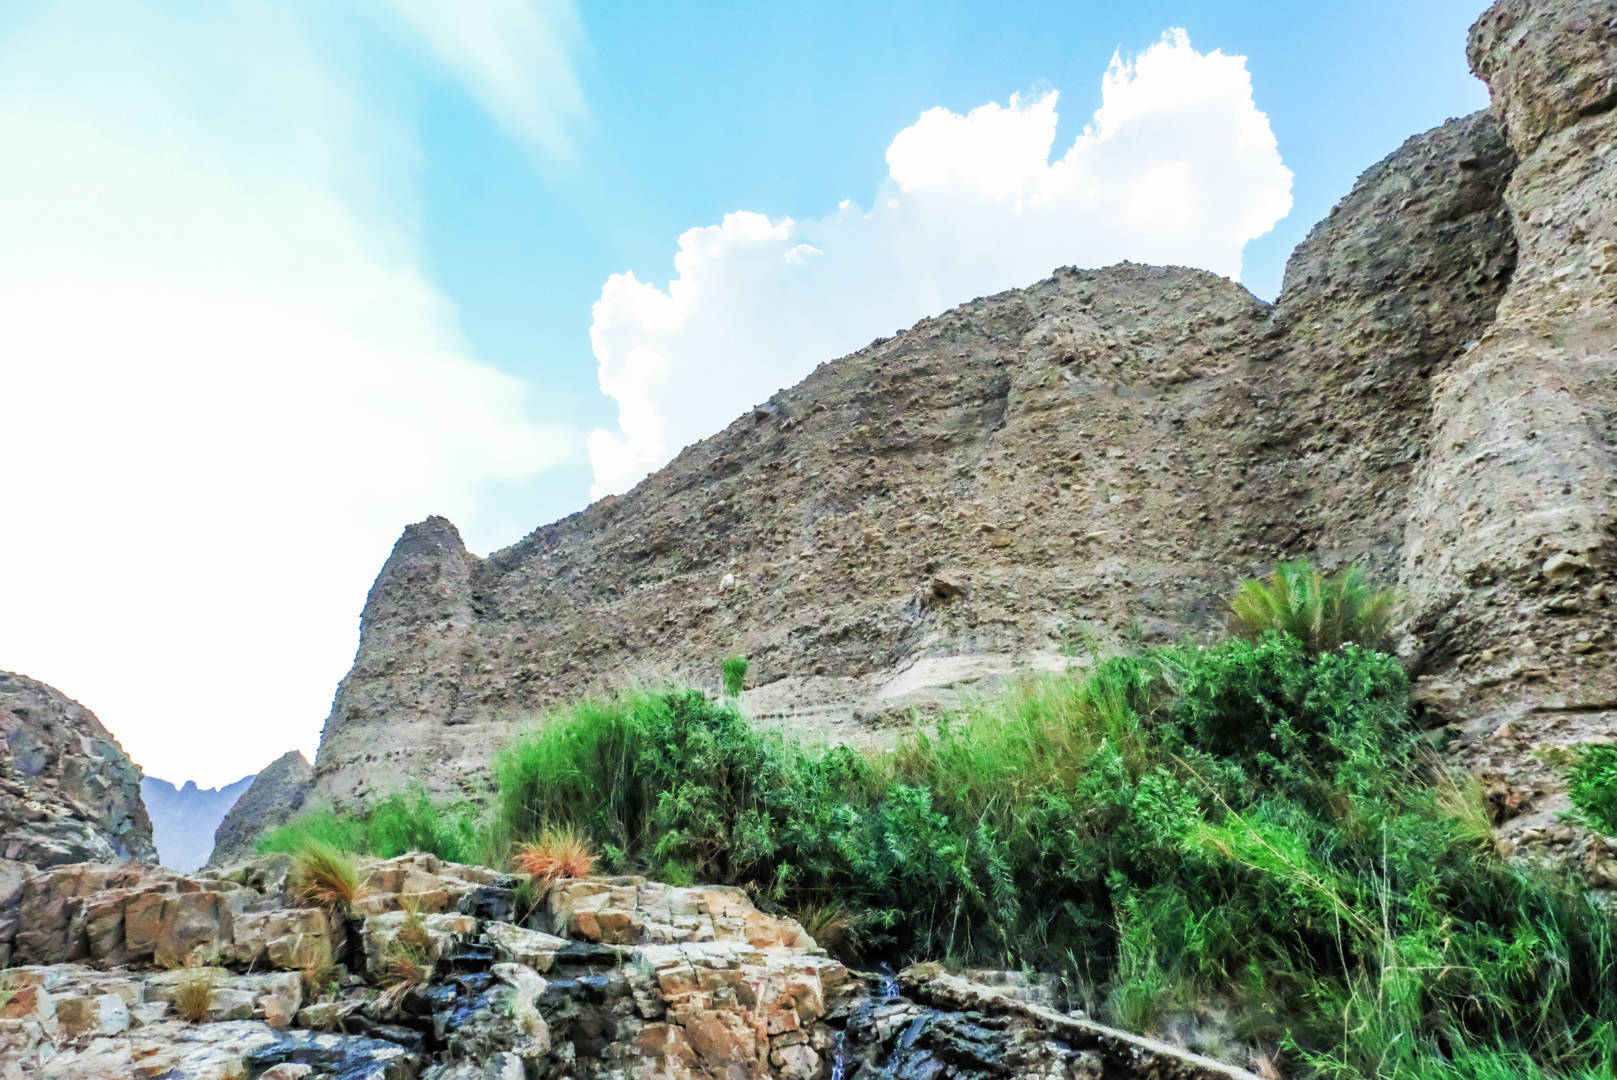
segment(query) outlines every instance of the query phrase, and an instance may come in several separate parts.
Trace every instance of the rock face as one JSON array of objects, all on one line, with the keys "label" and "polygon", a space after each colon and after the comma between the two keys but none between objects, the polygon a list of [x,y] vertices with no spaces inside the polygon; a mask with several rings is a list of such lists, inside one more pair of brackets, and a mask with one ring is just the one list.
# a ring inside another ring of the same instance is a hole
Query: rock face
[{"label": "rock face", "polygon": [[0,859],[44,866],[77,861],[132,859],[156,862],[151,823],[141,797],[140,772],[115,740],[88,709],[45,684],[15,673],[0,672]]},{"label": "rock face", "polygon": [[[452,524],[437,517],[407,528],[367,598],[356,664],[339,687],[317,757],[316,797],[348,805],[419,779],[443,794],[478,797],[490,751],[544,706],[623,680],[678,676],[710,683],[722,657],[751,657],[753,715],[836,738],[867,738],[887,714],[948,701],[955,688],[1054,663],[1070,636],[1151,641],[1214,630],[1234,582],[1285,557],[1307,555],[1330,568],[1354,561],[1407,596],[1408,653],[1428,709],[1479,734],[1519,717],[1599,716],[1617,702],[1611,638],[1612,363],[1617,269],[1611,0],[1496,4],[1472,32],[1472,63],[1495,92],[1495,107],[1415,137],[1369,171],[1294,253],[1274,306],[1206,272],[1130,265],[1060,272],[1034,286],[974,301],[818,369],[620,497],[604,500],[485,559],[468,554]],[[1506,746],[1500,768],[1531,769],[1522,752]]]},{"label": "rock face", "polygon": [[[263,1075],[282,1065],[307,1065],[317,1077],[749,1077],[814,1075],[832,1035],[822,1022],[830,996],[851,983],[847,969],[824,954],[795,921],[760,914],[738,889],[669,887],[634,877],[564,882],[518,925],[511,877],[411,855],[363,865],[360,895],[348,919],[297,904],[286,891],[285,858],[240,865],[225,874],[189,877],[137,866],[70,865],[32,873],[23,885],[21,930],[3,943],[17,965],[6,973],[9,997],[0,1004],[0,1077],[202,1076]],[[192,990],[194,1024],[179,1019],[186,988]],[[398,976],[400,949],[413,949],[410,974]]]},{"label": "rock face", "polygon": [[1531,744],[1576,742],[1617,723],[1617,665],[1612,664],[1612,604],[1617,575],[1614,439],[1617,435],[1617,52],[1617,6],[1607,0],[1567,0],[1553,4],[1508,0],[1492,7],[1470,32],[1469,57],[1474,71],[1488,83],[1507,140],[1519,160],[1505,193],[1519,243],[1518,263],[1496,314],[1475,345],[1448,365],[1434,384],[1429,447],[1414,491],[1401,578],[1412,599],[1430,678],[1464,703],[1476,757],[1502,773],[1535,772]]},{"label": "rock face", "polygon": [[795,920],[762,914],[740,890],[717,887],[678,888],[633,877],[562,881],[531,911],[518,911],[513,878],[414,854],[360,865],[359,895],[347,917],[298,905],[286,888],[287,860],[272,857],[212,875],[184,876],[154,868],[78,864],[31,872],[23,883],[23,926],[0,939],[12,956],[0,1002],[0,1080],[159,1076],[187,1080],[248,1076],[266,1080],[530,1080],[567,1077],[606,1080],[808,1080],[819,1077],[1160,1077],[1178,1080],[1254,1080],[1237,1068],[1092,1023],[928,967],[905,972],[903,991],[857,977],[823,952]]},{"label": "rock face", "polygon": [[252,854],[255,841],[263,831],[282,824],[302,807],[314,778],[313,769],[300,751],[290,751],[272,763],[254,777],[251,784],[223,817],[212,837],[212,852],[207,861],[210,866],[244,859]]},{"label": "rock face", "polygon": [[254,781],[254,776],[250,775],[220,788],[200,788],[191,780],[178,787],[165,780],[149,776],[142,779],[142,796],[152,820],[154,837],[161,862],[172,869],[186,871],[197,869],[206,862],[213,847],[214,832],[228,812]]}]

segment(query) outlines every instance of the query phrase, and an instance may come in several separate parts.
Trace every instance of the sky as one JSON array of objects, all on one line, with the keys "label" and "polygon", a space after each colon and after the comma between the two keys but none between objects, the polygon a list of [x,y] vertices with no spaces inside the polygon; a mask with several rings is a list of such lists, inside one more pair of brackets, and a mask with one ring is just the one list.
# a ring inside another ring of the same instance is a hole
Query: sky
[{"label": "sky", "polygon": [[1207,0],[998,4],[953,1],[579,5],[545,0],[6,1],[0,8],[0,668],[43,679],[90,707],[149,775],[216,787],[299,747],[312,759],[335,686],[352,661],[365,594],[403,526],[437,512],[455,520],[473,551],[486,554],[635,481],[817,365],[967,299],[1033,282],[1057,266],[1164,261],[1215,270],[1272,299],[1290,251],[1366,168],[1412,135],[1488,103],[1464,62],[1464,38],[1482,0],[1325,5]]}]

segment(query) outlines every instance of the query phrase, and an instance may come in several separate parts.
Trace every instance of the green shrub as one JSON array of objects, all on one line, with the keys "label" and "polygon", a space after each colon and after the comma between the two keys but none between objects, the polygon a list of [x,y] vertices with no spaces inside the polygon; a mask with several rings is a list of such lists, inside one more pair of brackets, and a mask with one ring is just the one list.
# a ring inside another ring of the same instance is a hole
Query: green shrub
[{"label": "green shrub", "polygon": [[[1429,758],[1410,721],[1407,680],[1395,659],[1370,647],[1387,605],[1354,575],[1323,576],[1292,563],[1276,573],[1290,597],[1271,626],[1251,623],[1249,640],[1167,648],[1097,662],[1090,671],[1040,678],[911,732],[889,753],[806,747],[748,725],[734,701],[680,688],[636,691],[555,711],[497,756],[494,815],[477,830],[465,815],[438,822],[424,796],[405,798],[362,819],[312,815],[287,834],[378,853],[404,843],[508,849],[552,830],[577,830],[613,869],[744,886],[766,907],[799,913],[840,950],[897,962],[922,957],[1060,972],[1085,1005],[1141,1030],[1186,1007],[1215,1009],[1291,1074],[1419,1080],[1609,1075],[1617,1042],[1617,956],[1610,915],[1570,877],[1506,861],[1497,854],[1476,782],[1451,776]],[[1612,811],[1617,750],[1581,750],[1572,780],[1578,805],[1591,817]]]},{"label": "green shrub", "polygon": [[396,793],[377,802],[364,813],[355,815],[339,814],[327,809],[312,811],[266,833],[257,841],[257,851],[295,853],[315,843],[338,850],[387,859],[412,851],[426,851],[453,862],[475,862],[485,855],[475,813],[467,805],[441,806],[434,804],[425,790],[418,785],[403,793]]},{"label": "green shrub", "polygon": [[1592,826],[1607,834],[1617,834],[1617,744],[1586,744],[1576,748],[1568,775],[1569,796],[1573,804]]},{"label": "green shrub", "polygon": [[748,657],[742,656],[733,656],[723,661],[721,668],[722,685],[725,696],[735,698],[741,694],[749,667]]},{"label": "green shrub", "polygon": [[1335,574],[1326,574],[1306,560],[1279,563],[1268,580],[1245,579],[1230,604],[1234,629],[1254,639],[1271,630],[1295,636],[1312,655],[1327,652],[1349,642],[1380,651],[1388,648],[1396,609],[1394,593],[1370,588],[1358,567],[1350,567]]}]

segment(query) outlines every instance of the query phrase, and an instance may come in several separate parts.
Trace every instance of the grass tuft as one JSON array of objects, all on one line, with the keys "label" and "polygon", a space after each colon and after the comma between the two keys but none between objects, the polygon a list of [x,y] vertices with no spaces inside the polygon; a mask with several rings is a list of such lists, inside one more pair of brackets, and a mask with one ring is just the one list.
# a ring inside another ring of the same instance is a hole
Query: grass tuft
[{"label": "grass tuft", "polygon": [[749,667],[748,657],[737,655],[725,659],[721,665],[721,673],[723,690],[725,697],[736,698],[741,694]]},{"label": "grass tuft", "polygon": [[174,1008],[179,1016],[192,1023],[200,1023],[206,1018],[211,1006],[216,983],[214,970],[207,966],[197,966],[184,969],[175,986]]},{"label": "grass tuft", "polygon": [[360,883],[355,859],[352,854],[330,844],[316,840],[308,840],[293,854],[289,876],[289,888],[298,901],[341,915],[348,914],[359,893]]},{"label": "grass tuft", "polygon": [[595,857],[583,835],[574,827],[550,827],[536,840],[519,845],[512,859],[513,869],[535,883],[550,884],[560,880],[588,877],[594,871]]}]

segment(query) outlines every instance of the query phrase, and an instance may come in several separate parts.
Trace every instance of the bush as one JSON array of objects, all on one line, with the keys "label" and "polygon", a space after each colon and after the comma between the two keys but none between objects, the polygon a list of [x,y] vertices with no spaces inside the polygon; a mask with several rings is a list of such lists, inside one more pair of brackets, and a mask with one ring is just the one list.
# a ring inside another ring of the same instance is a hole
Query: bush
[{"label": "bush", "polygon": [[[749,726],[733,701],[682,688],[641,690],[556,711],[497,757],[498,804],[483,836],[531,841],[572,829],[614,869],[642,871],[671,882],[712,881],[743,886],[764,906],[795,913],[841,952],[900,963],[919,957],[1060,972],[1083,1005],[1144,1030],[1186,1006],[1216,1010],[1290,1072],[1329,1077],[1485,1080],[1506,1076],[1607,1076],[1617,1048],[1617,955],[1610,916],[1571,878],[1509,862],[1497,855],[1477,785],[1431,762],[1410,722],[1407,681],[1396,660],[1368,646],[1387,606],[1351,573],[1329,579],[1291,563],[1275,579],[1304,602],[1271,605],[1282,618],[1215,646],[1162,648],[1097,662],[1090,671],[1042,678],[909,733],[890,753],[808,748]],[[1582,751],[1573,784],[1586,814],[1608,806],[1617,755],[1602,747]],[[368,822],[332,818],[317,827],[371,842],[383,834]]]},{"label": "bush", "polygon": [[379,858],[391,858],[413,851],[426,851],[452,862],[474,862],[485,856],[478,833],[476,815],[468,805],[441,806],[434,804],[424,788],[416,786],[403,793],[396,793],[374,804],[366,813],[355,815],[338,814],[330,810],[315,810],[264,834],[256,844],[260,852],[296,853],[313,844]]},{"label": "bush", "polygon": [[1329,576],[1306,560],[1279,563],[1268,580],[1245,579],[1230,604],[1234,629],[1253,639],[1273,630],[1296,637],[1310,654],[1329,652],[1348,642],[1383,651],[1390,646],[1391,628],[1396,612],[1394,593],[1372,589],[1356,566]]},{"label": "bush", "polygon": [[1607,834],[1617,834],[1617,744],[1586,744],[1576,748],[1568,775],[1569,796],[1573,804],[1593,827]]}]

